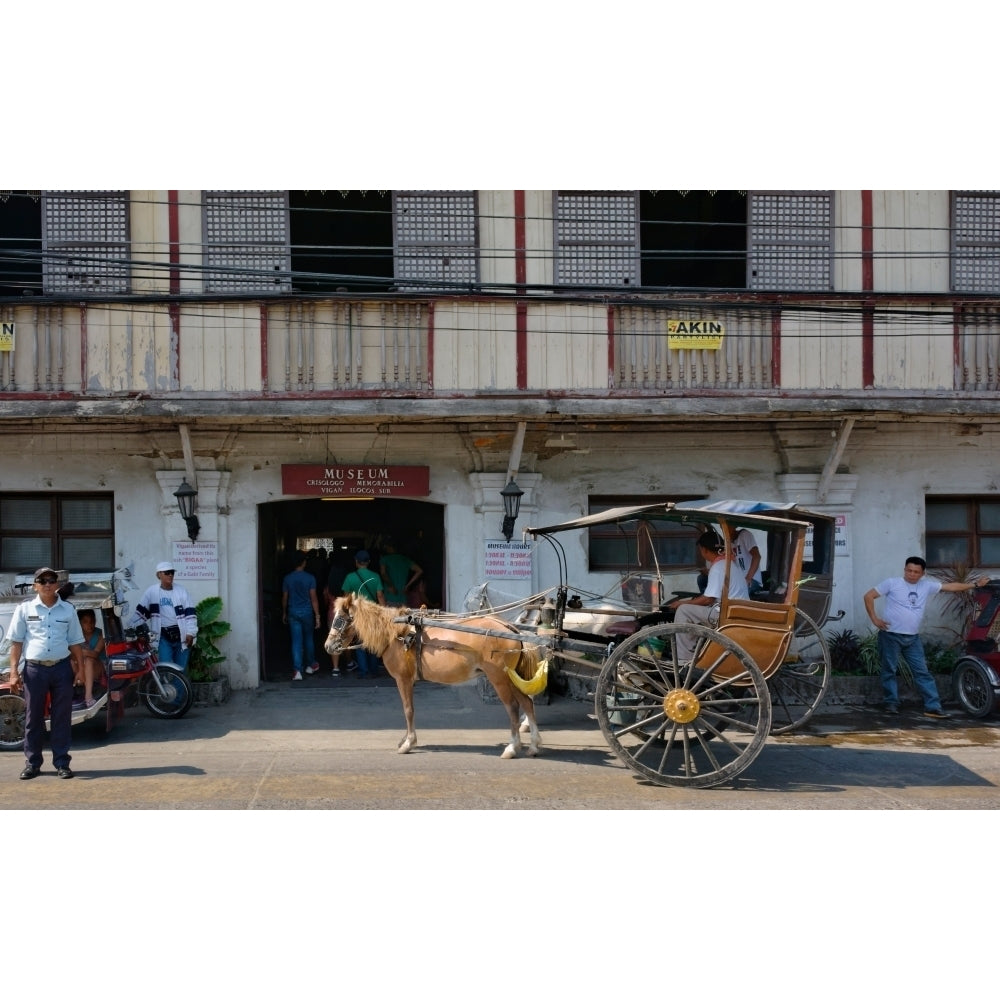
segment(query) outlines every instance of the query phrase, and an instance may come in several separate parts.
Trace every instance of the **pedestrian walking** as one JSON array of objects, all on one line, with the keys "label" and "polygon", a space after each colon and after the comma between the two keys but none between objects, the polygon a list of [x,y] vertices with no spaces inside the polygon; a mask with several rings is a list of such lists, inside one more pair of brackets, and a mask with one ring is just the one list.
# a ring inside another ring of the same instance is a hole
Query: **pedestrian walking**
[{"label": "pedestrian walking", "polygon": [[314,630],[319,627],[320,619],[316,577],[305,570],[309,555],[299,549],[296,553],[295,568],[284,577],[282,587],[282,606],[283,622],[288,625],[290,632],[293,672],[292,681],[303,680],[303,668],[308,675],[318,672],[319,666],[316,660]]}]

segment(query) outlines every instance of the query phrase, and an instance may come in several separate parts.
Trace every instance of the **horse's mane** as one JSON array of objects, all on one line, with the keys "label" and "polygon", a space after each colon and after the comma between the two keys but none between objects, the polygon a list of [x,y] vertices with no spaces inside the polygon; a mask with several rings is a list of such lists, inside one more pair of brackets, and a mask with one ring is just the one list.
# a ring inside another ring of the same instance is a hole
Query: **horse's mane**
[{"label": "horse's mane", "polygon": [[359,595],[354,594],[341,597],[341,607],[352,612],[354,625],[358,638],[369,651],[377,655],[382,655],[400,633],[409,627],[405,624],[394,624],[393,619],[408,612],[407,608],[383,606]]}]

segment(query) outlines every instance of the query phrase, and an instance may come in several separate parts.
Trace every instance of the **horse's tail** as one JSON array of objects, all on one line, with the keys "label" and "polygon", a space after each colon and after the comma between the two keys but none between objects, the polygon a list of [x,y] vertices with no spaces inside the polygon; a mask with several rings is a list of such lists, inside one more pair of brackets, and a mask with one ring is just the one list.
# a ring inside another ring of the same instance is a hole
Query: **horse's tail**
[{"label": "horse's tail", "polygon": [[541,693],[547,687],[548,661],[542,659],[538,646],[522,641],[521,652],[515,668],[506,668],[506,672],[514,686],[524,693],[530,696]]}]

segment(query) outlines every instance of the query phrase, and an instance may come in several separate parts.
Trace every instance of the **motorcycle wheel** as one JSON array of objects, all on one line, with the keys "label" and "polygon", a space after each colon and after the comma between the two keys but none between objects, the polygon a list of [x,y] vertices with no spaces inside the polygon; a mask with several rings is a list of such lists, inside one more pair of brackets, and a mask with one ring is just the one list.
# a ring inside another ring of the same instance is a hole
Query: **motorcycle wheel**
[{"label": "motorcycle wheel", "polygon": [[7,693],[0,696],[0,750],[23,750],[24,742],[26,711],[26,704],[23,697]]},{"label": "motorcycle wheel", "polygon": [[176,719],[185,715],[194,702],[194,691],[186,675],[176,668],[161,665],[156,668],[165,692],[162,696],[151,674],[147,675],[140,680],[138,692],[141,701],[149,713],[155,717]]}]

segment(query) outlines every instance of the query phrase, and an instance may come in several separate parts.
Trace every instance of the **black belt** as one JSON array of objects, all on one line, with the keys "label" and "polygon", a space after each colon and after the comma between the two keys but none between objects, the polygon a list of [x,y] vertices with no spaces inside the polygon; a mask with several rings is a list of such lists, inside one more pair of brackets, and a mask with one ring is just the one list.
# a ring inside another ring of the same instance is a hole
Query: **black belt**
[{"label": "black belt", "polygon": [[31,665],[49,667],[53,666],[65,661],[69,658],[69,656],[54,660],[44,660],[46,661],[28,659],[26,662]]}]

